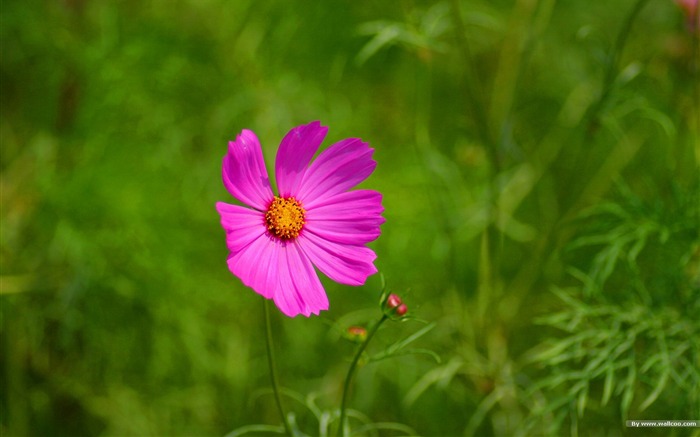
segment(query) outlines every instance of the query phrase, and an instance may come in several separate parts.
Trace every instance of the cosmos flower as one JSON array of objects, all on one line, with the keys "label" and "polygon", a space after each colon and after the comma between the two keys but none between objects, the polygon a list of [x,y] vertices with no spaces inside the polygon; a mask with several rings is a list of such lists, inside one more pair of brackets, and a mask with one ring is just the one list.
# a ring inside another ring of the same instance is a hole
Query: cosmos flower
[{"label": "cosmos flower", "polygon": [[358,138],[344,139],[332,145],[311,162],[329,129],[315,122],[293,128],[280,143],[275,162],[275,174],[279,195],[273,195],[258,138],[251,130],[243,130],[236,140],[229,142],[228,152],[223,161],[223,183],[231,195],[250,208],[220,202],[216,204],[227,239],[229,251],[228,266],[231,272],[257,293],[273,301],[282,312],[289,316],[317,314],[330,306],[314,266],[334,281],[349,285],[363,285],[367,277],[377,272],[374,265],[375,253],[364,245],[380,236],[380,226],[384,221],[381,193],[369,190],[349,190],[370,176],[377,164],[372,158],[373,149]]}]

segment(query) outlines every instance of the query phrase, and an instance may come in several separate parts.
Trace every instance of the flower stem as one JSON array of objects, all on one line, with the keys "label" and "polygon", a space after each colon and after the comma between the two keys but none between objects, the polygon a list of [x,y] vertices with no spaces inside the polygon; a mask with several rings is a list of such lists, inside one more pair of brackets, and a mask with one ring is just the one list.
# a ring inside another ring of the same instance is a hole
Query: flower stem
[{"label": "flower stem", "polygon": [[289,423],[282,404],[277,375],[273,347],[272,332],[270,318],[269,303],[268,299],[263,298],[263,306],[265,318],[266,334],[266,342],[268,361],[269,370],[273,389],[277,406],[282,419],[286,434],[290,437],[293,437],[292,429]]},{"label": "flower stem", "polygon": [[340,420],[339,424],[340,430],[340,434],[342,437],[346,437],[347,428],[345,427],[347,399],[351,381],[360,358],[369,343],[380,326],[388,317],[384,313],[381,318],[373,326],[368,333],[366,338],[359,346],[347,373],[344,384],[342,398],[340,413]]}]

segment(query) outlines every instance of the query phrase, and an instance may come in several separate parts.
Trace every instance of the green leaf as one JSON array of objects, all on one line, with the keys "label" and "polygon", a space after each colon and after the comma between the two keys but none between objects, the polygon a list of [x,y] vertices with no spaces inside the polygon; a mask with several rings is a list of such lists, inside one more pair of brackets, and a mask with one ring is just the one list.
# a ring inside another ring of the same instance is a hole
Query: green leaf
[{"label": "green leaf", "polygon": [[606,374],[604,382],[604,387],[601,402],[602,405],[605,406],[609,400],[611,396],[614,384],[614,368],[612,363],[608,361],[606,369]]},{"label": "green leaf", "polygon": [[412,348],[399,351],[389,354],[385,352],[375,355],[370,358],[369,362],[374,362],[389,358],[400,356],[409,355],[417,355],[421,354],[430,356],[439,364],[441,360],[438,354],[433,351],[428,349],[418,348]]},{"label": "green leaf", "polygon": [[579,418],[583,417],[584,412],[586,407],[588,396],[588,392],[589,388],[588,384],[586,384],[584,389],[579,392],[577,399],[577,408],[578,416]]},{"label": "green leaf", "polygon": [[[388,347],[382,352],[378,354],[371,357],[369,361],[377,361],[381,359],[387,358],[391,356],[395,356],[398,352],[406,346],[424,335],[434,328],[436,325],[435,323],[431,323],[413,334],[393,344]],[[437,355],[430,351],[426,351],[431,355]]]},{"label": "green leaf", "polygon": [[383,48],[393,44],[397,39],[400,34],[399,28],[395,25],[385,25],[383,28],[379,29],[371,40],[361,49],[356,58],[356,62],[360,65],[364,64],[367,60],[377,53]]},{"label": "green leaf", "polygon": [[284,427],[280,426],[276,426],[260,424],[261,425],[249,425],[238,428],[232,431],[224,437],[237,437],[251,434],[256,433],[263,433],[267,434],[271,433],[284,435],[285,431]]},{"label": "green leaf", "polygon": [[664,369],[654,389],[646,399],[642,403],[639,408],[639,411],[643,411],[653,403],[659,396],[665,387],[667,383],[669,375],[669,365],[665,365],[661,367]]},{"label": "green leaf", "polygon": [[361,426],[351,432],[351,436],[366,436],[368,431],[373,431],[386,430],[402,432],[407,436],[413,436],[417,435],[416,431],[410,427],[406,425],[400,423],[386,422],[381,422],[377,423],[373,423]]},{"label": "green leaf", "polygon": [[454,378],[456,374],[464,365],[464,361],[454,357],[448,362],[442,366],[434,368],[429,371],[413,385],[404,398],[403,404],[408,407],[412,405],[420,396],[424,392],[433,384],[438,384],[446,387]]},{"label": "green leaf", "polygon": [[624,390],[621,402],[621,410],[623,419],[627,418],[634,394],[634,388],[636,381],[636,367],[633,361],[629,366],[628,376],[627,377],[624,384]]}]

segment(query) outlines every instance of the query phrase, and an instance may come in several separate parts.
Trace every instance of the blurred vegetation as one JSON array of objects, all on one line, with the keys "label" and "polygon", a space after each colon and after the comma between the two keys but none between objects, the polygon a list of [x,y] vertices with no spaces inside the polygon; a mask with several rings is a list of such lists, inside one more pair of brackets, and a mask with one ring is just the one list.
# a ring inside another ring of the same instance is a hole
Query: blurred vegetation
[{"label": "blurred vegetation", "polygon": [[[623,427],[626,419],[700,419],[700,101],[698,36],[673,1],[556,2],[552,0],[336,2],[170,1],[5,0],[0,11],[1,60],[0,193],[2,200],[1,257],[0,431],[1,435],[223,435],[247,425],[280,423],[269,389],[260,298],[227,271],[225,238],[213,203],[230,200],[219,178],[227,142],[245,127],[259,134],[269,166],[281,138],[291,127],[317,119],[331,128],[326,144],[355,135],[372,143],[379,168],[363,186],[383,191],[386,221],[381,238],[372,244],[389,290],[400,294],[414,315],[435,325],[412,345],[438,353],[440,364],[428,355],[408,355],[368,364],[359,370],[350,402],[358,434],[399,435],[413,428],[419,435],[638,435]],[[332,309],[313,319],[273,317],[280,377],[299,427],[312,436],[339,404],[342,381],[354,347],[342,334],[347,327],[377,319],[380,281],[373,276],[364,287],[350,288],[324,279]],[[385,325],[370,348],[374,355],[427,326],[410,322]],[[658,435],[697,435],[697,430],[674,428]],[[406,424],[376,429],[364,422]]]}]

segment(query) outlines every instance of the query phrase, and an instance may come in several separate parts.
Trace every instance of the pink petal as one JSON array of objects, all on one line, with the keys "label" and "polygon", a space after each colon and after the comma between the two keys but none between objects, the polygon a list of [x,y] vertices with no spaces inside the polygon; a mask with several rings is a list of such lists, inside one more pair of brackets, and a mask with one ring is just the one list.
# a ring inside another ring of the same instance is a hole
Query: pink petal
[{"label": "pink petal", "polygon": [[223,183],[231,195],[240,201],[262,211],[266,210],[273,196],[259,141],[253,132],[249,130],[243,130],[236,140],[229,142],[229,150],[223,161]]},{"label": "pink petal", "polygon": [[296,242],[292,243],[279,241],[278,266],[279,284],[274,296],[274,302],[283,313],[290,317],[302,314],[308,317],[312,313],[318,315],[321,310],[327,310],[329,305],[328,299],[317,275],[310,261],[302,251]]},{"label": "pink petal", "polygon": [[231,252],[238,252],[260,236],[266,231],[265,224],[264,213],[246,208],[241,206],[233,205],[221,202],[216,202],[216,208],[221,217],[221,223],[227,235],[227,246]]},{"label": "pink petal", "polygon": [[315,121],[306,125],[296,127],[289,132],[284,138],[281,143],[277,153],[275,166],[276,180],[278,189],[280,196],[286,198],[296,194],[298,186],[304,175],[313,156],[328,132],[328,128],[321,126],[319,122]]},{"label": "pink petal", "polygon": [[302,232],[297,241],[313,264],[326,275],[337,282],[349,285],[363,285],[368,277],[378,271],[372,263],[376,258],[376,254],[369,248],[362,246],[349,245],[336,243],[325,239],[311,232]]},{"label": "pink petal", "polygon": [[278,286],[277,267],[278,249],[277,240],[266,233],[260,235],[248,245],[237,252],[232,252],[228,259],[229,270],[235,275],[240,278],[245,285],[251,288],[257,293],[269,299],[274,297],[276,291]]},{"label": "pink petal", "polygon": [[380,235],[380,226],[385,220],[381,215],[384,209],[381,204],[382,195],[376,191],[366,190],[356,190],[338,194],[318,203],[307,211],[305,231],[311,232],[325,239],[339,243],[355,245],[361,245],[374,240]]},{"label": "pink petal", "polygon": [[308,210],[329,197],[344,192],[358,184],[368,177],[376,166],[376,162],[372,159],[373,149],[359,139],[353,138],[343,140],[333,145],[319,155],[309,168],[303,178],[296,197],[302,204]]}]

